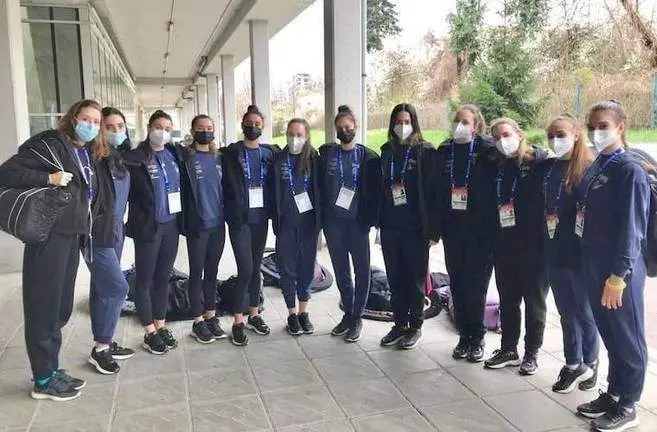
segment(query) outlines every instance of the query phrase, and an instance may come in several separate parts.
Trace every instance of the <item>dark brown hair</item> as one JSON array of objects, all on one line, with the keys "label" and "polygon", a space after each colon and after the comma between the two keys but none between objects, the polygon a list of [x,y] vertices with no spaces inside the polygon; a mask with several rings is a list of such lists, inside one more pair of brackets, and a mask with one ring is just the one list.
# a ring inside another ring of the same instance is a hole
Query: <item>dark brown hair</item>
[{"label": "dark brown hair", "polygon": [[[193,134],[194,128],[197,122],[201,120],[209,120],[212,124],[214,130],[214,123],[209,115],[201,114],[194,117],[191,122],[191,129]],[[211,153],[216,156],[218,149],[216,142],[214,140],[210,143],[209,148]],[[189,149],[192,153],[196,150],[196,146],[198,143],[194,140],[189,147]]]},{"label": "dark brown hair", "polygon": [[[92,108],[101,112],[101,106],[96,100],[86,99],[77,102],[72,105],[65,114],[58,122],[57,127],[57,131],[72,140],[76,140],[77,136],[75,132],[75,117],[79,115],[83,108]],[[91,147],[94,160],[99,160],[109,155],[110,151],[109,147],[105,141],[102,133],[99,133],[95,139],[91,143]]]},{"label": "dark brown hair", "polygon": [[263,123],[265,119],[264,116],[256,105],[249,105],[245,114],[243,115],[242,120],[242,124],[244,123],[249,115],[254,114],[260,117]]},{"label": "dark brown hair", "polygon": [[617,124],[624,123],[626,127],[621,136],[623,147],[627,149],[629,146],[626,135],[628,120],[626,112],[621,103],[618,101],[612,99],[610,100],[601,101],[594,104],[590,107],[586,116],[586,121],[587,127],[591,114],[596,112],[605,111],[611,112]]},{"label": "dark brown hair", "polygon": [[311,170],[311,159],[312,147],[310,135],[310,126],[308,122],[304,119],[300,118],[294,118],[288,122],[286,131],[289,131],[290,127],[294,124],[301,124],[304,128],[306,133],[307,139],[299,156],[299,162],[297,171],[301,174],[309,174]]},{"label": "dark brown hair", "polygon": [[486,125],[485,120],[478,106],[473,104],[467,104],[460,107],[456,112],[453,119],[453,122],[458,122],[459,120],[460,112],[467,111],[473,114],[475,121],[475,130],[477,134],[481,135],[485,135]]},{"label": "dark brown hair", "polygon": [[348,105],[341,105],[338,107],[338,111],[336,116],[334,120],[334,124],[337,129],[338,122],[343,118],[347,118],[353,121],[354,124],[357,128],[357,122],[355,117],[352,111]]},{"label": "dark brown hair", "polygon": [[[116,173],[120,179],[124,178],[127,174],[127,169],[124,164],[122,157],[117,154],[110,151],[109,146],[107,148],[109,153],[108,158],[108,163],[111,171]],[[125,117],[123,113],[118,109],[114,107],[103,107],[101,111],[102,119],[104,123],[106,118],[112,115],[116,115],[121,117],[126,127],[126,134],[127,132],[127,125]],[[96,149],[92,148],[92,152],[94,155],[94,159],[96,159]]]},{"label": "dark brown hair", "polygon": [[567,113],[562,113],[551,120],[546,129],[549,129],[555,122],[562,121],[570,124],[575,132],[579,132],[579,136],[575,140],[569,164],[565,174],[565,181],[566,191],[570,193],[577,185],[592,162],[593,158],[591,153],[585,142],[583,134],[583,130],[581,126],[573,116]]},{"label": "dark brown hair", "polygon": [[408,143],[413,145],[423,141],[423,139],[416,110],[413,105],[403,103],[395,106],[391,113],[388,131],[388,141],[394,145],[399,143],[399,139],[394,132],[394,129],[396,118],[399,113],[406,112],[410,115],[413,132],[408,138]]}]

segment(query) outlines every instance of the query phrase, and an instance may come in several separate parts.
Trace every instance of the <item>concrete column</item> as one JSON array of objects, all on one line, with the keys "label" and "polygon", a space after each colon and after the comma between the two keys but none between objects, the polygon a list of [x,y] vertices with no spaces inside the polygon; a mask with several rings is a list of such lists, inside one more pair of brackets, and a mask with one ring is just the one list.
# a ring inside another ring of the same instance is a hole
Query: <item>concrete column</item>
[{"label": "concrete column", "polygon": [[192,117],[198,114],[199,112],[199,105],[198,94],[196,86],[192,86],[190,90],[191,90],[192,94]]},{"label": "concrete column", "polygon": [[271,123],[273,120],[271,116],[271,98],[270,85],[269,62],[269,37],[266,20],[251,20],[249,23],[250,43],[251,77],[251,87],[252,103],[258,106],[265,118],[265,128],[263,131],[263,141],[270,142],[272,137],[271,130]]},{"label": "concrete column", "polygon": [[219,115],[219,96],[218,83],[219,79],[218,74],[209,74],[206,76],[207,84],[207,114],[212,120],[215,126],[215,134],[217,138],[217,141],[219,141],[220,136],[218,131],[220,130]]},{"label": "concrete column", "polygon": [[[359,121],[364,118],[365,114],[363,103],[363,90],[362,81],[364,73],[362,63],[364,53],[362,44],[363,36],[363,14],[367,12],[363,8],[361,1],[347,0],[324,0],[325,102],[325,133],[327,142],[334,142],[336,138],[333,120],[339,105],[348,104]],[[362,143],[367,132],[360,127],[356,139]]]},{"label": "concrete column", "polygon": [[205,84],[197,84],[198,110],[198,114],[208,114],[208,105],[207,88]]},{"label": "concrete column", "polygon": [[234,56],[230,55],[221,55],[222,94],[223,138],[224,144],[227,145],[237,141],[237,129],[236,106],[236,92],[234,70]]}]

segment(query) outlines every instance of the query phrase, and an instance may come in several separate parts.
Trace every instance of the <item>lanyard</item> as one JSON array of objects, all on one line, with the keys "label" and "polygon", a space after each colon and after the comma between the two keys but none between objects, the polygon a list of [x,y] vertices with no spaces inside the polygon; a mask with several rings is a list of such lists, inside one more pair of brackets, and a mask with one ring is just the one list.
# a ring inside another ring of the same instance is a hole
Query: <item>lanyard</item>
[{"label": "lanyard", "polygon": [[[354,147],[354,159],[352,162],[352,188],[356,190],[358,183],[358,177],[360,165],[360,154],[358,146]],[[343,151],[340,147],[338,150],[338,162],[340,173],[341,186],[345,186],[344,175],[343,155]]]},{"label": "lanyard", "polygon": [[[247,148],[244,148],[244,155],[245,163],[247,167],[246,171],[246,175],[248,183],[248,187],[251,188],[253,185],[253,177],[251,171],[251,165],[250,156]],[[264,175],[265,171],[263,168],[263,152],[262,147],[258,147],[259,152],[260,172],[260,187],[264,187]]]},{"label": "lanyard", "polygon": [[[405,154],[401,172],[400,175],[400,183],[403,184],[405,179],[408,166],[409,158],[410,156],[411,146],[409,146],[406,151]],[[390,185],[395,184],[394,179],[394,154],[393,154],[390,161]]]},{"label": "lanyard", "polygon": [[79,153],[79,149],[75,149],[75,153],[77,161],[85,182],[88,187],[88,191],[87,196],[90,206],[93,199],[94,193],[92,177],[94,174],[91,165],[91,163],[88,151],[86,147],[82,148],[84,156],[86,161],[86,165],[84,165],[80,157]]},{"label": "lanyard", "polygon": [[[463,187],[468,188],[471,174],[471,168],[473,159],[474,147],[474,136],[469,145],[468,156],[465,175],[464,183]],[[451,187],[454,188],[455,186],[454,175],[455,153],[455,144],[453,139],[451,145],[451,152],[450,175],[450,179]]]},{"label": "lanyard", "polygon": [[545,214],[557,214],[558,212],[561,198],[565,181],[565,177],[562,177],[560,180],[556,196],[556,201],[552,212],[549,211],[548,206],[548,184],[552,174],[554,167],[556,163],[550,167],[544,178],[543,184],[544,204],[544,208]]},{"label": "lanyard", "polygon": [[[502,207],[501,196],[501,186],[504,174],[503,168],[498,169],[498,175],[496,179],[496,187],[497,201],[498,207]],[[516,169],[516,171],[511,190],[510,197],[508,202],[513,202],[516,196],[518,173]]]},{"label": "lanyard", "polygon": [[167,193],[171,192],[171,186],[166,168],[164,164],[162,162],[156,154],[156,159],[161,170],[163,174],[163,178],[165,183],[165,189]]},{"label": "lanyard", "polygon": [[[296,195],[295,188],[294,171],[294,167],[291,160],[289,153],[287,156],[287,164],[289,172],[289,184],[290,190],[293,196]],[[309,174],[307,173],[303,175],[304,192],[307,191],[309,183]]]},{"label": "lanyard", "polygon": [[[593,184],[597,179],[600,174],[605,170],[610,163],[624,152],[624,148],[619,148],[609,156],[609,157],[600,167],[595,174],[588,183],[585,190],[582,200],[578,202],[578,208],[582,209],[586,208],[586,204],[590,190]],[[600,159],[602,155],[598,155],[598,159]]]}]

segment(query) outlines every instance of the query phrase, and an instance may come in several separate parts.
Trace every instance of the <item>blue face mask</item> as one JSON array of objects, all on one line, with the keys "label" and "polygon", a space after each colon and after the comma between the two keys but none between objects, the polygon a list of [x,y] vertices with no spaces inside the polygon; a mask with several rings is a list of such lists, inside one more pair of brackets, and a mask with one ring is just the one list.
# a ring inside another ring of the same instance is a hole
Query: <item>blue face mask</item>
[{"label": "blue face mask", "polygon": [[127,138],[127,135],[125,131],[120,131],[118,132],[110,132],[108,136],[109,142],[112,146],[112,147],[116,148],[120,146]]},{"label": "blue face mask", "polygon": [[75,132],[78,138],[83,141],[87,142],[91,141],[96,138],[99,132],[99,126],[93,124],[89,122],[78,121],[75,126]]}]

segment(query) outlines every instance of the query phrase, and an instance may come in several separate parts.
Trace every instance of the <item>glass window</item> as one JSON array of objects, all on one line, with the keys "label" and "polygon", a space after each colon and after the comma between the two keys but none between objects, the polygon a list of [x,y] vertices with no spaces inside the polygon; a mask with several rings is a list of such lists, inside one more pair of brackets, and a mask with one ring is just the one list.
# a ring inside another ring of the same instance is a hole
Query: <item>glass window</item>
[{"label": "glass window", "polygon": [[56,67],[57,81],[59,93],[60,112],[66,111],[70,105],[83,98],[83,84],[81,63],[79,26],[76,24],[57,24],[52,24],[55,43]]},{"label": "glass window", "polygon": [[52,7],[53,17],[54,20],[69,21],[78,21],[78,10],[74,8],[64,8]]},{"label": "glass window", "polygon": [[48,23],[23,23],[23,40],[28,102],[29,113],[41,113],[58,112],[56,88],[56,79],[53,73],[55,65],[51,27]]},{"label": "glass window", "polygon": [[22,8],[22,19],[43,20],[50,20],[50,7],[28,6]]},{"label": "glass window", "polygon": [[30,134],[34,135],[45,130],[51,129],[55,129],[58,121],[60,117],[59,115],[48,116],[40,115],[30,115],[29,120],[30,130]]}]

